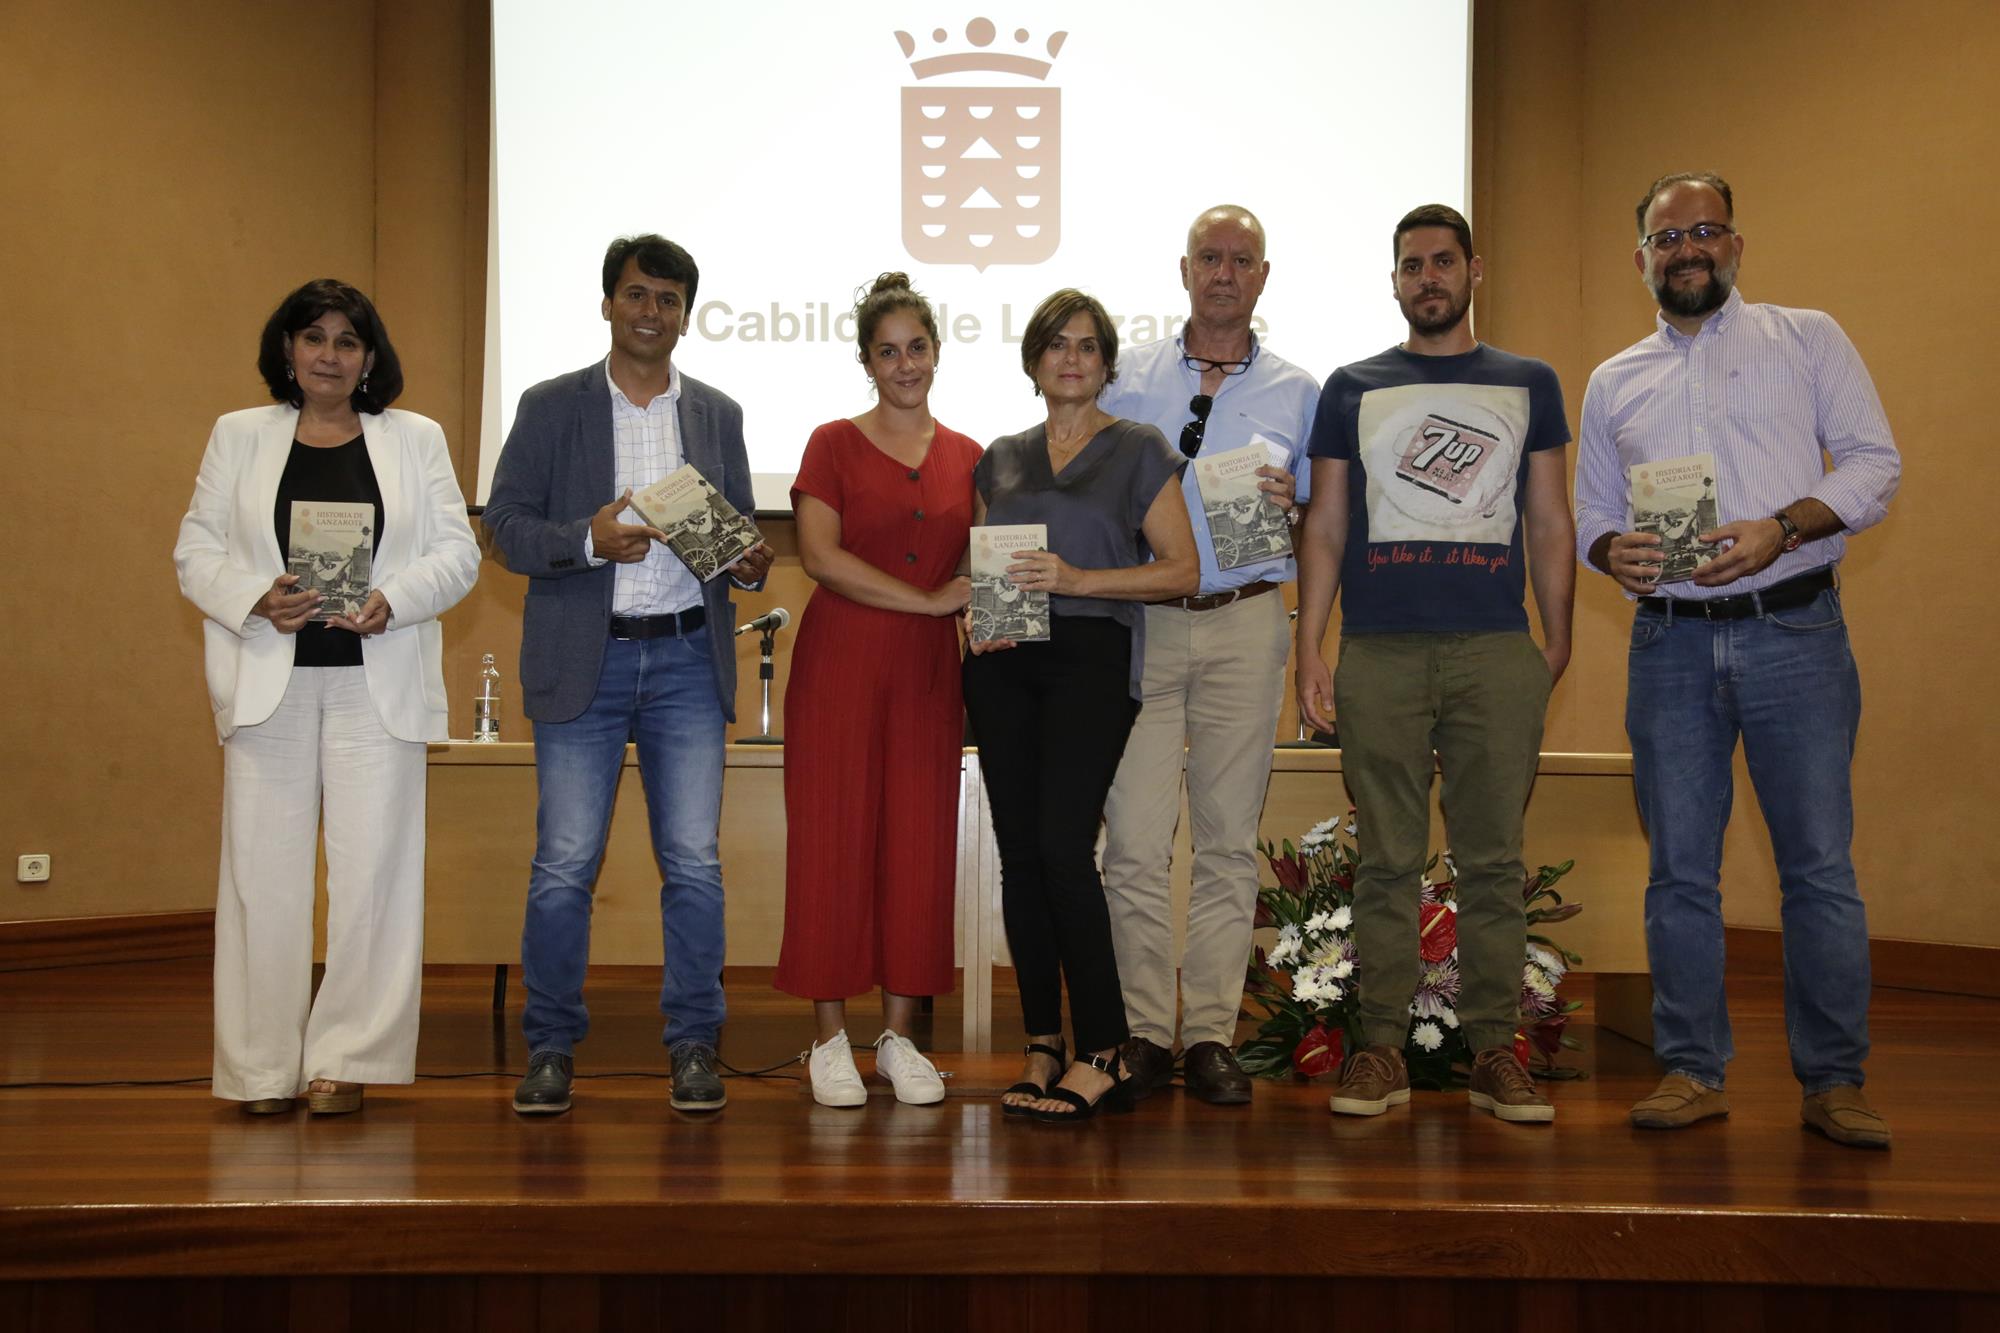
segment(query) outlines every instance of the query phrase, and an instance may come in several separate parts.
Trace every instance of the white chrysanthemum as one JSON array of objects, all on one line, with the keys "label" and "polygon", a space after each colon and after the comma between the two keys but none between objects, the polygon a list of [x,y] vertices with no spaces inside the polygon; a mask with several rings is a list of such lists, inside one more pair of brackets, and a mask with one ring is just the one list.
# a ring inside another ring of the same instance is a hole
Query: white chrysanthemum
[{"label": "white chrysanthemum", "polygon": [[1552,981],[1559,983],[1567,971],[1567,963],[1557,951],[1538,943],[1530,943],[1527,947],[1527,956],[1529,961],[1547,973]]},{"label": "white chrysanthemum", "polygon": [[1331,928],[1331,917],[1329,913],[1321,911],[1309,918],[1305,924],[1306,931],[1315,934],[1326,931]]},{"label": "white chrysanthemum", "polygon": [[1556,993],[1555,983],[1541,967],[1533,963],[1528,963],[1524,969],[1523,988],[1544,1000],[1553,999]]},{"label": "white chrysanthemum", "polygon": [[1323,969],[1316,966],[1306,966],[1293,976],[1292,993],[1294,998],[1303,1003],[1317,1003],[1324,998],[1323,992],[1327,978]]},{"label": "white chrysanthemum", "polygon": [[1322,821],[1311,828],[1302,836],[1300,846],[1301,851],[1310,853],[1318,850],[1332,843],[1338,822],[1338,817]]},{"label": "white chrysanthemum", "polygon": [[1332,975],[1338,979],[1344,979],[1352,975],[1354,968],[1353,962],[1345,957],[1340,957],[1331,964]]},{"label": "white chrysanthemum", "polygon": [[1302,948],[1302,936],[1297,926],[1288,924],[1280,929],[1277,941],[1266,957],[1267,963],[1273,966],[1281,966],[1299,955]]},{"label": "white chrysanthemum", "polygon": [[1300,970],[1293,978],[1292,989],[1293,998],[1302,1003],[1321,1005],[1337,1003],[1344,997],[1344,989],[1335,981],[1331,967],[1319,965],[1308,965]]},{"label": "white chrysanthemum", "polygon": [[1461,1024],[1454,1010],[1444,1009],[1438,1017],[1448,1028],[1457,1029]]},{"label": "white chrysanthemum", "polygon": [[1334,910],[1328,917],[1329,927],[1336,931],[1345,932],[1351,928],[1353,920],[1353,914],[1350,906],[1342,905]]},{"label": "white chrysanthemum", "polygon": [[1423,1022],[1416,1025],[1412,1033],[1413,1041],[1427,1052],[1436,1052],[1443,1043],[1443,1035],[1434,1022]]}]

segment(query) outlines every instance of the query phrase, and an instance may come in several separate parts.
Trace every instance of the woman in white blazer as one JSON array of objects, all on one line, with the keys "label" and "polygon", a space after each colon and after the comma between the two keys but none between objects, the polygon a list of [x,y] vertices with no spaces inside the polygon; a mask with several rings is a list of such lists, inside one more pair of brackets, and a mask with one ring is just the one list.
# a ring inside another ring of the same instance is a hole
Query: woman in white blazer
[{"label": "woman in white blazer", "polygon": [[[375,308],[358,289],[321,279],[292,292],[265,324],[258,364],[277,405],[224,414],[212,431],[174,553],[181,590],[204,614],[206,680],[224,756],[222,843],[216,924],[214,1094],[257,1114],[287,1111],[302,1093],[317,1114],[358,1110],[362,1084],[412,1082],[421,976],[427,742],[448,734],[439,616],[472,588],[480,558],[439,425],[389,406],[403,387],[400,365]],[[340,506],[356,519],[337,571],[288,554],[309,539],[313,518],[298,503]],[[327,966],[316,1000],[310,993],[316,851],[322,821],[328,870]],[[365,599],[315,619],[327,599],[366,588]]]}]

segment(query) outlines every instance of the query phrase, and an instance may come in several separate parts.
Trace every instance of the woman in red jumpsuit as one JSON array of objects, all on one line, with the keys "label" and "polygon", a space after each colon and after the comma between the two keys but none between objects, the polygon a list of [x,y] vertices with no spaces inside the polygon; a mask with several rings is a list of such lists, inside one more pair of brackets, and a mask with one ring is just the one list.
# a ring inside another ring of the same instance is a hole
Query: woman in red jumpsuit
[{"label": "woman in red jumpsuit", "polygon": [[859,1106],[867,1100],[846,1033],[845,999],[880,987],[885,1029],[875,1042],[875,1065],[904,1103],[932,1103],[945,1095],[937,1070],[907,1037],[920,998],[950,991],[954,969],[953,902],[959,760],[963,731],[956,613],[969,601],[969,581],[957,572],[967,547],[979,445],[933,421],[927,401],[937,366],[937,330],[932,308],[900,272],[880,276],[855,307],[858,356],[876,390],[876,406],[852,419],[829,422],[813,432],[791,493],[804,569],[817,583],[797,635],[784,709],[788,846],[785,927],[775,985],[814,1003],[817,1035],[808,1063],[814,1098],[826,1106]]}]

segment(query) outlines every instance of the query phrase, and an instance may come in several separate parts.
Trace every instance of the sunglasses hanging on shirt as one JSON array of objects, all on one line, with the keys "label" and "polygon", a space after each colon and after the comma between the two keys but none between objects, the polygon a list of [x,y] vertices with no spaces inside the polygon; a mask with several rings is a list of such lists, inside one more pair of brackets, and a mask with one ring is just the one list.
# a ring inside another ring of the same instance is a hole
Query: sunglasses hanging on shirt
[{"label": "sunglasses hanging on shirt", "polygon": [[1213,398],[1206,394],[1196,394],[1190,400],[1188,409],[1194,418],[1185,424],[1179,437],[1179,448],[1183,455],[1191,459],[1197,455],[1204,439],[1206,423],[1213,405]]}]

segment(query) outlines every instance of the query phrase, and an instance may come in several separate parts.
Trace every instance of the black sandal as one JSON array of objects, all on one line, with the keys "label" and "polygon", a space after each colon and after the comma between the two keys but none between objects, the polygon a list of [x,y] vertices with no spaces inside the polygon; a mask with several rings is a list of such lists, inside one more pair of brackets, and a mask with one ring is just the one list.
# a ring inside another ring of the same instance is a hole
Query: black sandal
[{"label": "black sandal", "polygon": [[[1012,1104],[1004,1101],[1004,1097],[1011,1094],[1021,1094],[1038,1099],[1048,1096],[1047,1086],[1024,1080],[1014,1084],[1002,1092],[1001,1113],[1010,1116],[1030,1116],[1035,1113],[1026,1104]],[[1066,1051],[1066,1043],[1059,1041],[1054,1047],[1041,1043],[1030,1043],[1024,1047],[1024,1055],[1042,1054],[1053,1058],[1057,1068],[1056,1078],[1060,1078],[1069,1063]]]},{"label": "black sandal", "polygon": [[1110,1057],[1092,1055],[1081,1058],[1082,1063],[1113,1078],[1112,1085],[1094,1101],[1087,1101],[1080,1095],[1066,1088],[1051,1086],[1044,1096],[1073,1108],[1065,1111],[1030,1110],[1026,1113],[1038,1123],[1067,1123],[1084,1121],[1094,1116],[1100,1109],[1117,1113],[1127,1113],[1135,1109],[1132,1080],[1120,1078],[1121,1064],[1120,1053],[1116,1049]]}]

